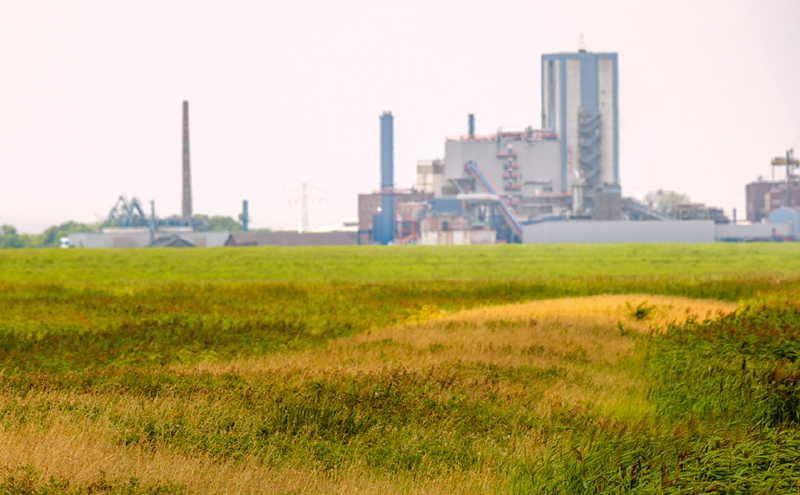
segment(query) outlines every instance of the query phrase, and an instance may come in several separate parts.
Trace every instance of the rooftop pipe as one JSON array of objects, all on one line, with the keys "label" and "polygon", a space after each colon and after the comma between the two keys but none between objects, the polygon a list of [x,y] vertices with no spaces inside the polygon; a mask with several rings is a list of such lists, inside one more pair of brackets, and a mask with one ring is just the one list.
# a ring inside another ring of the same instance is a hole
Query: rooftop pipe
[{"label": "rooftop pipe", "polygon": [[474,114],[469,114],[468,117],[468,134],[470,139],[474,139],[475,135],[475,119]]}]

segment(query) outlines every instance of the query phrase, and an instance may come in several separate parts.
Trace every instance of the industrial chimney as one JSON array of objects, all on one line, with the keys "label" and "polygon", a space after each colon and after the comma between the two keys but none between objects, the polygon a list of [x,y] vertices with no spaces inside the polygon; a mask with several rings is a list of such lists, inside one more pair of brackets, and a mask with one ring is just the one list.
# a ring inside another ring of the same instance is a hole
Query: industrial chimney
[{"label": "industrial chimney", "polygon": [[380,119],[381,139],[381,191],[392,190],[394,186],[393,181],[393,116],[391,111],[385,111]]},{"label": "industrial chimney", "polygon": [[373,225],[373,229],[378,234],[373,236],[378,243],[385,245],[394,241],[394,214],[395,206],[393,172],[393,116],[390,111],[386,111],[380,116],[381,172],[381,208],[378,225]]},{"label": "industrial chimney", "polygon": [[183,167],[182,165],[183,177],[182,208],[182,217],[187,220],[191,220],[192,216],[191,174],[190,169],[189,131],[188,112],[188,101],[183,101]]}]

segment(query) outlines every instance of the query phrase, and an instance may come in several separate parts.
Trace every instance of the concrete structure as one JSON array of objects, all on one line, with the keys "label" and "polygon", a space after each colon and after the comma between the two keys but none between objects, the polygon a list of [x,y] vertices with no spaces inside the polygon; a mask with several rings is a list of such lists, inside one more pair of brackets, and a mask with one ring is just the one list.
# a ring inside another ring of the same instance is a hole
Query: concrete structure
[{"label": "concrete structure", "polygon": [[768,223],[771,227],[786,226],[789,237],[790,236],[795,240],[800,240],[800,208],[790,207],[781,207],[769,213],[767,219]]},{"label": "concrete structure", "polygon": [[445,214],[423,219],[420,226],[420,236],[419,244],[424,245],[466,245],[471,243],[470,228],[469,223],[462,217],[450,214]]},{"label": "concrete structure", "polygon": [[[536,130],[530,128],[513,130],[501,129],[495,134],[486,136],[476,135],[447,139],[445,146],[444,177],[447,183],[442,188],[442,194],[454,196],[494,194],[518,221],[535,220],[550,216],[560,216],[571,210],[571,195],[559,192],[561,185],[559,162],[560,158],[559,144],[553,132]],[[508,222],[498,216],[499,223],[490,226],[503,238],[508,237]],[[476,172],[469,169],[468,164],[474,164],[485,181],[476,177]]]},{"label": "concrete structure", "polygon": [[[563,186],[560,171],[560,148],[555,133],[538,131],[531,128],[519,130],[501,129],[495,134],[483,136],[448,138],[445,144],[444,176],[446,180],[458,182],[467,177],[464,172],[464,167],[467,162],[473,162],[477,164],[499,193],[508,197],[534,196],[538,193],[550,193],[561,190]],[[473,191],[460,187],[459,192],[485,192],[480,189]]]},{"label": "concrete structure", "polygon": [[649,221],[564,221],[562,222],[546,222],[525,226],[523,232],[523,242],[527,244],[550,243],[654,243],[667,242],[690,243],[711,243],[716,241],[715,225],[713,221],[693,221],[677,222]]},{"label": "concrete structure", "polygon": [[595,192],[593,198],[594,207],[592,211],[592,220],[609,221],[622,219],[621,200],[621,187],[614,185],[604,185]]},{"label": "concrete structure", "polygon": [[267,245],[276,246],[312,246],[335,245],[353,245],[357,244],[357,232],[301,232],[286,231],[270,232],[250,232],[234,232],[229,234],[227,241],[223,244],[226,246],[263,246]]},{"label": "concrete structure", "polygon": [[616,53],[590,53],[583,51],[576,53],[544,54],[541,59],[542,93],[542,128],[558,132],[560,148],[560,191],[566,193],[572,190],[573,183],[584,181],[591,190],[604,184],[619,184],[619,120],[618,97],[618,62]]},{"label": "concrete structure", "polygon": [[443,195],[443,187],[445,186],[444,173],[445,165],[443,160],[422,160],[417,162],[417,182],[415,188],[416,191],[433,194],[434,196],[438,197]]},{"label": "concrete structure", "polygon": [[470,244],[476,244],[480,245],[491,244],[497,244],[497,231],[492,229],[488,229],[476,230],[474,229],[470,231]]},{"label": "concrete structure", "polygon": [[[69,246],[79,248],[137,248],[148,247],[151,243],[150,231],[146,229],[120,229],[120,231],[76,233],[69,234]],[[203,232],[181,231],[156,231],[154,240],[164,237],[175,235],[197,247],[222,247],[230,236],[230,232]]]},{"label": "concrete structure", "polygon": [[[788,218],[781,217],[772,224],[752,224],[748,225],[716,224],[711,220],[693,221],[676,221],[668,222],[651,220],[635,221],[567,221],[545,222],[524,227],[524,243],[644,243],[667,242],[694,243],[727,242],[766,242],[784,239],[792,235],[792,227]],[[793,215],[798,215],[798,209]]]}]

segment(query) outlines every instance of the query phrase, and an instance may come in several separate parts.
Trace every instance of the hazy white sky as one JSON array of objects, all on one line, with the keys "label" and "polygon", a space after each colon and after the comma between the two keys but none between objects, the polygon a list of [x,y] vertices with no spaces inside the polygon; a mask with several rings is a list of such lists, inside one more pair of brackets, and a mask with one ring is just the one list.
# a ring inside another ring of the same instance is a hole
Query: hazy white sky
[{"label": "hazy white sky", "polygon": [[795,0],[543,1],[454,0],[354,1],[27,1],[0,1],[0,220],[31,233],[70,219],[87,223],[104,216],[121,193],[155,201],[159,216],[181,213],[181,101],[189,99],[194,212],[236,216],[248,198],[254,227],[296,228],[301,212],[287,191],[303,179],[325,188],[322,204],[311,204],[310,223],[313,228],[357,216],[357,194],[379,188],[379,116],[384,109],[395,114],[395,183],[402,188],[414,184],[416,160],[443,157],[445,136],[466,133],[467,113],[476,113],[477,133],[492,133],[500,126],[540,126],[540,58],[543,53],[576,51],[582,33],[588,50],[618,52],[620,68],[620,175],[624,195],[662,188],[685,192],[694,200],[744,213],[744,185],[759,175],[770,177],[769,159],[794,146],[800,155],[800,2]]}]

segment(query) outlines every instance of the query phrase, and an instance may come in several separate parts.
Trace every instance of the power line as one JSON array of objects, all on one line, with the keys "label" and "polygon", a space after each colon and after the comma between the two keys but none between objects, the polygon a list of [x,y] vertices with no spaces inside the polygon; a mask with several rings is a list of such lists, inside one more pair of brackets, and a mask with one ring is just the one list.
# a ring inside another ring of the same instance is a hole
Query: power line
[{"label": "power line", "polygon": [[309,203],[322,204],[325,200],[321,195],[325,194],[326,190],[321,187],[312,185],[310,181],[302,181],[298,179],[299,185],[291,188],[285,189],[283,193],[291,195],[285,201],[289,203],[301,204],[301,218],[298,227],[298,232],[309,231]]}]

